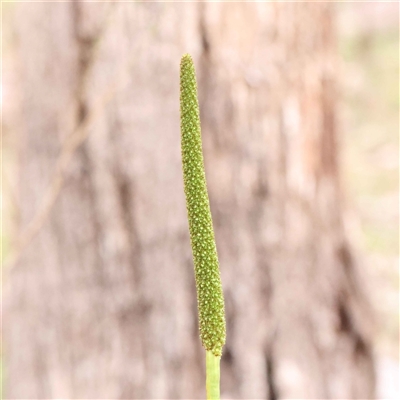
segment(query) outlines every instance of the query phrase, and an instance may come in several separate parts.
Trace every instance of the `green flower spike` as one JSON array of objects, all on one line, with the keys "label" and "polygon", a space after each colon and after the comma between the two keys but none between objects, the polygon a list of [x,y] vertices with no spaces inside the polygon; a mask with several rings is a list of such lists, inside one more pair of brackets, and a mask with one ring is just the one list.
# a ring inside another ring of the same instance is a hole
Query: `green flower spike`
[{"label": "green flower spike", "polygon": [[191,56],[187,54],[182,57],[180,67],[180,99],[181,121],[181,143],[184,184],[191,242],[195,271],[199,317],[200,334],[201,340],[206,352],[207,394],[208,399],[219,399],[219,365],[226,334],[225,322],[224,303],[219,267],[206,182],[203,158],[199,110],[197,95],[197,88],[194,65]]}]

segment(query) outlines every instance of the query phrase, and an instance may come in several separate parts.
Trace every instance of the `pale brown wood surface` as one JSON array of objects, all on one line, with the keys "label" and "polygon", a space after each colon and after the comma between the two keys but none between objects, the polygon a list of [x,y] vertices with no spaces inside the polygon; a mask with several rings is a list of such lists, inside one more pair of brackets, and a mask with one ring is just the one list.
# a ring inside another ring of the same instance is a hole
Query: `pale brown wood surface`
[{"label": "pale brown wood surface", "polygon": [[[191,52],[197,66],[206,170],[226,303],[227,341],[221,363],[221,397],[251,399],[302,398],[306,399],[373,398],[374,380],[372,348],[365,322],[365,301],[351,244],[346,236],[338,163],[336,90],[337,66],[333,9],[328,3],[53,3],[20,3],[15,16],[19,72],[22,97],[19,144],[19,232],[22,236],[41,208],[49,186],[54,188],[46,209],[5,282],[4,305],[5,398],[13,399],[79,398],[84,399],[201,399],[205,395],[204,354],[198,337],[196,299],[181,170],[179,120],[179,63],[182,53]],[[65,159],[57,171],[61,154]]]}]

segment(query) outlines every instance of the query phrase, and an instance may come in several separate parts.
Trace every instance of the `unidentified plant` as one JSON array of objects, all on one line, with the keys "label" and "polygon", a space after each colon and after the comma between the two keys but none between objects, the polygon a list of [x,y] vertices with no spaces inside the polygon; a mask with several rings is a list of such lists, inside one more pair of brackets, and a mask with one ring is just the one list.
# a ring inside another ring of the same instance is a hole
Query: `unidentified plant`
[{"label": "unidentified plant", "polygon": [[220,359],[226,335],[224,303],[216,245],[214,235],[205,175],[202,147],[201,132],[195,72],[193,61],[190,55],[186,54],[182,57],[180,67],[180,101],[181,123],[181,144],[184,184],[191,242],[194,264],[201,341],[206,351],[206,381],[207,399],[220,399],[219,383],[220,379]]}]

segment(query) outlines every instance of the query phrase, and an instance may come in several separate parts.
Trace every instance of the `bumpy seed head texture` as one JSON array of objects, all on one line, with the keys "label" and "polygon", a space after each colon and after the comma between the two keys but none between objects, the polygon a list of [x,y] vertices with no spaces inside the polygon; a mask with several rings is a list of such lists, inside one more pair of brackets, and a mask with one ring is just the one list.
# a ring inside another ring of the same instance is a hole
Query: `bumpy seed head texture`
[{"label": "bumpy seed head texture", "polygon": [[206,183],[203,158],[197,89],[194,66],[191,56],[186,54],[181,58],[180,73],[180,99],[181,121],[181,145],[185,193],[189,224],[190,237],[194,263],[199,315],[200,335],[202,343],[206,350],[210,351],[216,356],[221,356],[226,334],[225,324],[224,303],[218,260]]}]

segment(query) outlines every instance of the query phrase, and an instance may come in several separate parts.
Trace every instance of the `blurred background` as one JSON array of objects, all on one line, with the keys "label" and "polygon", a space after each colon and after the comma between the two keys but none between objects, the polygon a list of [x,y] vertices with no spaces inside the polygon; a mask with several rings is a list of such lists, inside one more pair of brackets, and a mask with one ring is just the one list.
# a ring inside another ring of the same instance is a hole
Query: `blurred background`
[{"label": "blurred background", "polygon": [[2,242],[3,280],[2,385],[4,398],[27,399],[74,398],[204,398],[204,357],[197,331],[196,298],[182,184],[179,141],[179,61],[182,53],[192,53],[197,69],[206,169],[226,303],[227,339],[221,366],[223,398],[269,399],[290,398],[399,398],[399,4],[395,2],[295,3],[232,3],[72,2],[26,3],[2,1],[2,70],[1,93],[2,117]]}]

